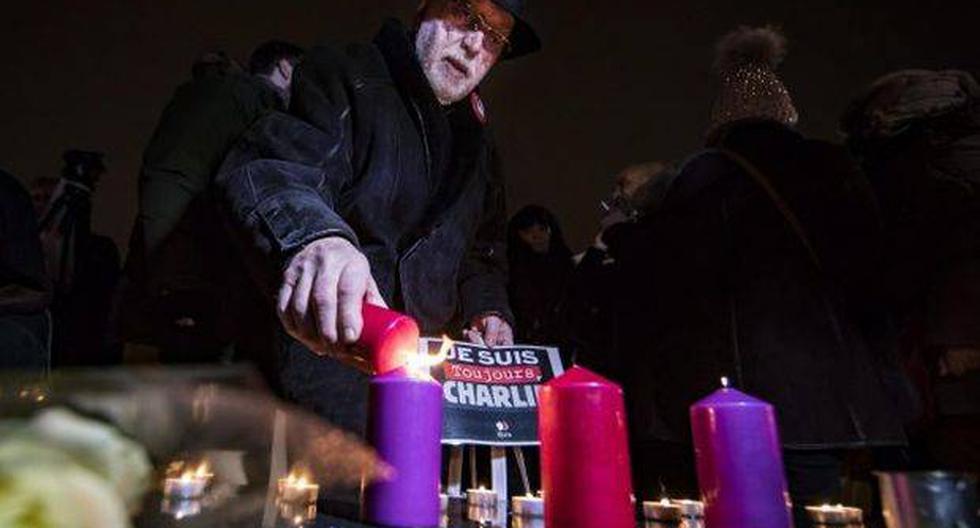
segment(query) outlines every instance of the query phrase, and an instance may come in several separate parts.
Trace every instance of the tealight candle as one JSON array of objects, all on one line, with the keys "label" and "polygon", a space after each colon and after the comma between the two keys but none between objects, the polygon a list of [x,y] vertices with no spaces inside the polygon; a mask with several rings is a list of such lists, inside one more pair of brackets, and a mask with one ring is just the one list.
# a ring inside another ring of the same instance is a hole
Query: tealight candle
[{"label": "tealight candle", "polygon": [[317,499],[319,486],[315,483],[309,482],[305,475],[297,475],[291,472],[287,477],[279,479],[277,483],[278,496],[281,501],[288,502],[307,504],[315,503]]},{"label": "tealight candle", "polygon": [[681,510],[681,515],[686,518],[700,518],[704,516],[704,503],[700,501],[684,499],[671,499],[670,502],[675,505],[679,506]]},{"label": "tealight candle", "polygon": [[522,496],[513,496],[511,503],[511,508],[514,515],[522,517],[544,517],[544,499],[540,496],[536,496],[529,494]]},{"label": "tealight candle", "polygon": [[466,493],[467,497],[467,506],[472,507],[488,508],[495,509],[497,506],[497,495],[495,491],[486,489],[487,488],[481,486],[479,489],[468,489]]},{"label": "tealight candle", "polygon": [[667,498],[664,498],[659,501],[644,501],[643,506],[644,516],[646,520],[650,520],[662,522],[680,522],[682,519],[682,510],[681,506],[674,504]]},{"label": "tealight candle", "polygon": [[174,500],[164,498],[161,502],[160,508],[162,513],[169,514],[176,520],[180,520],[184,518],[200,514],[202,510],[202,501],[193,499],[189,500],[178,499]]},{"label": "tealight candle", "polygon": [[806,506],[807,515],[814,524],[835,525],[863,524],[863,511],[858,508],[844,506],[840,504],[834,506],[827,504],[819,506]]},{"label": "tealight candle", "polygon": [[213,474],[209,472],[207,463],[203,463],[194,470],[186,470],[181,473],[179,477],[167,477],[164,482],[164,497],[172,499],[194,499],[199,498],[203,495],[213,478]]}]

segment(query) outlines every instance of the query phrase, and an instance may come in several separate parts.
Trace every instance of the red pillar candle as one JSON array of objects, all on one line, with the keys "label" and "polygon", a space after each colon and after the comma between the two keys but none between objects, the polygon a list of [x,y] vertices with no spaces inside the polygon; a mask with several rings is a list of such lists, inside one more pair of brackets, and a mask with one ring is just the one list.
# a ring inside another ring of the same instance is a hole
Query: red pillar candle
[{"label": "red pillar candle", "polygon": [[586,369],[576,366],[542,386],[539,399],[539,426],[543,491],[545,499],[545,521],[547,526],[566,528],[634,528],[635,522],[631,500],[632,491],[627,438],[627,424],[622,390],[619,386]]},{"label": "red pillar candle", "polygon": [[348,353],[338,359],[368,373],[382,374],[405,366],[410,356],[417,354],[420,334],[419,328],[414,319],[404,314],[364,302],[362,310],[363,325],[361,334],[355,346],[349,348]]},{"label": "red pillar candle", "polygon": [[699,484],[704,501],[706,525],[715,528],[792,528],[792,522],[775,412],[772,405],[727,386],[727,380],[723,378],[721,389],[694,404],[690,409],[690,415]]}]

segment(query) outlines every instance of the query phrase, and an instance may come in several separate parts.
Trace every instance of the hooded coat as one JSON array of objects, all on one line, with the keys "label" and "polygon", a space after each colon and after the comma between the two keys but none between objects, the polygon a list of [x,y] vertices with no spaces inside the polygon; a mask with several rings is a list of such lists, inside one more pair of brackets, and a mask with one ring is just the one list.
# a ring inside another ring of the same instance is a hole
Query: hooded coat
[{"label": "hooded coat", "polygon": [[[719,387],[719,377],[728,375],[739,388],[775,405],[785,447],[819,448],[902,443],[902,426],[882,380],[885,358],[874,350],[881,327],[868,286],[873,266],[876,225],[872,208],[861,197],[860,174],[841,147],[806,139],[775,121],[738,121],[721,132],[716,147],[689,159],[674,181],[661,208],[638,222],[617,257],[624,283],[617,303],[618,343],[634,437],[685,442],[689,437],[689,406]],[[796,215],[819,259],[819,266],[769,195],[738,163],[718,149],[735,152],[764,174]]]}]

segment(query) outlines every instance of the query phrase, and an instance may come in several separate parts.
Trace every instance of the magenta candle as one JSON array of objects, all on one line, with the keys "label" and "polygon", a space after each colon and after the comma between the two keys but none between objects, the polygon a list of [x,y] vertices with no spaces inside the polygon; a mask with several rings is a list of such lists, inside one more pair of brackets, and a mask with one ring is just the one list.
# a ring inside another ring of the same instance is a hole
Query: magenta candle
[{"label": "magenta candle", "polygon": [[543,491],[546,526],[564,528],[633,528],[635,523],[631,498],[631,483],[623,393],[619,386],[585,369],[576,366],[545,384],[540,391],[539,426]]},{"label": "magenta candle", "polygon": [[690,407],[690,414],[699,484],[705,506],[705,523],[712,528],[792,528],[791,505],[788,496],[780,442],[774,408],[768,403],[727,387],[727,380],[723,378],[723,387]]},{"label": "magenta candle", "polygon": [[369,387],[368,441],[376,450],[381,460],[392,468],[388,478],[371,483],[365,489],[362,512],[366,521],[373,524],[395,527],[434,527],[440,524],[440,480],[443,395],[441,386],[425,373],[401,368],[372,378]]},{"label": "magenta candle", "polygon": [[405,366],[410,357],[417,353],[420,334],[419,327],[413,318],[401,313],[364,302],[362,309],[363,327],[358,341],[351,347],[346,348],[344,352],[336,355],[337,359],[369,374],[381,374]]}]

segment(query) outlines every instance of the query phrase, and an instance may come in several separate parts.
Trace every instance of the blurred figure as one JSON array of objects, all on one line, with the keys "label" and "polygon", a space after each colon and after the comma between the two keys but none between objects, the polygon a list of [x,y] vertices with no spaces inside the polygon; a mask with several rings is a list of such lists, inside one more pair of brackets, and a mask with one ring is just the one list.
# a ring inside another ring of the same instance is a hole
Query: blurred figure
[{"label": "blurred figure", "polygon": [[665,487],[671,492],[696,493],[688,411],[691,404],[719,388],[719,377],[729,376],[738,388],[772,403],[777,408],[791,497],[800,515],[804,505],[831,501],[839,496],[844,450],[863,446],[901,445],[905,440],[899,414],[883,378],[888,365],[881,336],[886,326],[870,286],[875,271],[873,250],[878,240],[878,223],[861,173],[842,147],[804,138],[794,128],[798,115],[790,95],[775,71],[785,53],[785,38],[773,28],[740,28],[720,41],[716,66],[721,82],[708,133],[708,149],[691,158],[680,169],[656,213],[640,219],[616,256],[622,283],[617,290],[618,348],[622,358],[639,490],[654,497]]},{"label": "blurred figure", "polygon": [[229,265],[233,251],[210,196],[211,185],[224,156],[242,133],[262,114],[286,108],[293,69],[304,53],[298,46],[280,41],[269,41],[257,47],[249,60],[250,74],[245,76],[238,64],[222,52],[205,53],[192,65],[192,79],[179,87],[164,111],[145,152],[140,176],[139,207],[126,268],[127,279],[119,315],[122,335],[129,342],[152,346],[164,362],[204,362],[251,358],[253,350],[270,348],[271,337],[256,330],[270,326],[259,295],[248,286],[240,265]]},{"label": "blurred figure", "polygon": [[889,74],[876,81],[850,106],[841,123],[853,151],[858,155],[878,195],[886,224],[887,258],[884,270],[889,279],[894,311],[902,326],[902,355],[928,396],[930,419],[922,423],[916,438],[923,438],[927,445],[924,466],[951,468],[980,472],[980,318],[980,174],[980,86],[968,72],[908,70]]},{"label": "blurred figure", "polygon": [[616,176],[610,197],[600,203],[603,212],[599,230],[591,246],[583,253],[575,257],[576,263],[563,316],[569,338],[565,348],[570,348],[579,363],[613,378],[620,379],[620,366],[615,354],[616,322],[612,310],[617,292],[616,275],[617,271],[616,258],[620,240],[629,238],[629,233],[640,218],[654,212],[662,202],[677,169],[663,162],[653,161],[628,166]]},{"label": "blurred figure", "polygon": [[563,336],[559,328],[559,315],[570,273],[573,266],[571,252],[565,242],[556,218],[548,209],[537,205],[528,205],[517,212],[511,219],[508,225],[507,252],[509,267],[508,294],[516,322],[516,339],[523,343],[556,345]]},{"label": "blurred figure", "polygon": [[41,373],[50,367],[49,335],[50,324],[46,309],[50,300],[50,282],[47,276],[40,244],[36,219],[32,211],[32,199],[18,181],[11,175],[0,170],[0,369],[12,368]]},{"label": "blurred figure", "polygon": [[34,210],[38,219],[42,218],[46,212],[59,182],[59,178],[41,176],[34,179],[31,183],[29,190]]},{"label": "blurred figure", "polygon": [[108,237],[93,233],[91,226],[92,199],[100,179],[106,172],[103,152],[69,150],[63,154],[64,164],[60,180],[40,221],[40,234],[49,276],[53,284],[52,312],[54,328],[52,351],[54,366],[108,364],[119,363],[119,352],[111,339],[108,324],[114,290],[120,273],[120,256],[115,243]]}]

